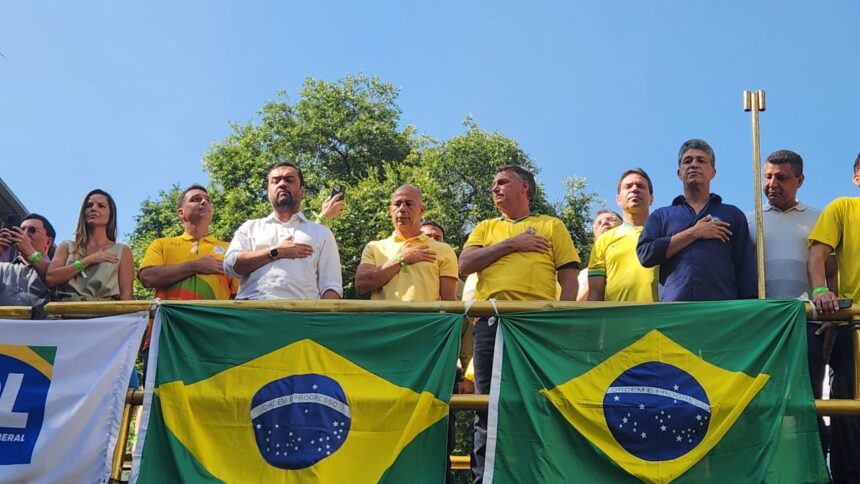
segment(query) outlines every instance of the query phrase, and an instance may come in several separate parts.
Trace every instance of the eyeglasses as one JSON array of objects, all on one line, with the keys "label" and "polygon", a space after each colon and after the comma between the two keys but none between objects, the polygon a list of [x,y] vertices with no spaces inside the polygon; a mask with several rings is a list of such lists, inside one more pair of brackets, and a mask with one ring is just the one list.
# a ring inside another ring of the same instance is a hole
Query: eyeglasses
[{"label": "eyeglasses", "polygon": [[608,216],[600,218],[594,220],[592,224],[593,226],[597,226],[605,221],[617,222],[621,222],[621,220],[617,216],[611,215],[612,216]]},{"label": "eyeglasses", "polygon": [[37,233],[42,233],[46,235],[46,231],[44,229],[40,229],[34,226],[29,226],[25,227],[21,227],[21,229],[27,232],[27,233],[31,235],[35,235]]}]

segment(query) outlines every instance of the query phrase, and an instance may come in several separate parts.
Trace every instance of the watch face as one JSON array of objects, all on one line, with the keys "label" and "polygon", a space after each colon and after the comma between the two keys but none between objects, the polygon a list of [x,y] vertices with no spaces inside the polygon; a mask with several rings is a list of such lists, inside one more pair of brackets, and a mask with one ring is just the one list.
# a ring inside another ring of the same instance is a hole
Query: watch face
[{"label": "watch face", "polygon": [[278,249],[276,248],[272,248],[269,253],[271,259],[277,259],[279,254],[278,253]]}]

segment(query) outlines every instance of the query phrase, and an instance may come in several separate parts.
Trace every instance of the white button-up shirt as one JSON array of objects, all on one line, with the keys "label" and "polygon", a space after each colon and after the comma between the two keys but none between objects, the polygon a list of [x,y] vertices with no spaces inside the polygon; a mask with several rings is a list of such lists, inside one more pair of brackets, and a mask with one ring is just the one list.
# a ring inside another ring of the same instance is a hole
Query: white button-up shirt
[{"label": "white button-up shirt", "polygon": [[[325,226],[310,221],[299,211],[286,223],[280,221],[273,213],[264,218],[246,221],[235,233],[224,259],[225,273],[241,280],[236,299],[319,299],[328,290],[333,290],[342,296],[342,276],[338,249],[332,232]],[[311,256],[299,259],[277,259],[262,266],[247,276],[242,276],[233,270],[240,253],[273,248],[284,239],[291,236],[294,242],[311,245],[313,252]]]}]

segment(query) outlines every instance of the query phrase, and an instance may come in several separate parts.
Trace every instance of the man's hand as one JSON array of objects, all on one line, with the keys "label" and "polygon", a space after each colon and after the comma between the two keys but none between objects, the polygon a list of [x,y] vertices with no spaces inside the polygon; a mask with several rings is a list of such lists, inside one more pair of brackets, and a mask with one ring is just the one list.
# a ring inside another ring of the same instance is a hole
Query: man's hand
[{"label": "man's hand", "polygon": [[545,253],[550,251],[551,247],[550,242],[545,238],[535,234],[534,229],[530,228],[527,231],[517,235],[505,241],[514,252],[532,252]]},{"label": "man's hand", "polygon": [[289,236],[281,241],[276,247],[278,251],[279,258],[296,259],[306,258],[313,254],[313,248],[307,244],[293,242],[293,236]]},{"label": "man's hand", "polygon": [[11,238],[9,229],[3,228],[5,229],[0,229],[0,256],[6,253],[9,247],[14,243]]},{"label": "man's hand", "polygon": [[698,239],[718,239],[724,243],[729,241],[732,235],[730,228],[730,224],[724,221],[720,220],[709,215],[699,220],[692,228],[693,235]]},{"label": "man's hand", "polygon": [[838,309],[838,301],[836,295],[830,291],[825,291],[813,296],[812,300],[817,312],[824,313],[835,313]]},{"label": "man's hand", "polygon": [[197,274],[217,274],[219,275],[224,274],[223,265],[223,261],[210,256],[206,256],[192,262],[193,271]]},{"label": "man's hand", "polygon": [[410,265],[415,263],[424,261],[427,262],[434,262],[436,259],[436,253],[426,245],[412,245],[406,244],[399,250],[399,256],[403,262]]},{"label": "man's hand", "polygon": [[30,238],[22,228],[18,227],[12,227],[5,230],[5,238],[9,241],[10,245],[14,244],[18,249],[19,253],[23,255],[25,258],[30,256],[35,252],[35,248],[32,245]]},{"label": "man's hand", "polygon": [[92,265],[105,262],[110,263],[115,263],[119,262],[119,258],[116,254],[106,251],[98,251],[83,258],[81,261],[84,265],[88,267]]},{"label": "man's hand", "polygon": [[334,219],[341,215],[345,207],[345,202],[340,194],[330,196],[322,203],[320,214],[323,218]]}]

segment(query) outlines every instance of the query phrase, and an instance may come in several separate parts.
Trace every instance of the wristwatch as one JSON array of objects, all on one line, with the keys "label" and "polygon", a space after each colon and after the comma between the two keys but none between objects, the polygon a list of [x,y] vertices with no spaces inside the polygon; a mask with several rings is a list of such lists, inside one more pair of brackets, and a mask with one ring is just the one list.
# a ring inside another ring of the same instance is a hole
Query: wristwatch
[{"label": "wristwatch", "polygon": [[277,260],[279,257],[279,253],[277,248],[271,248],[269,252],[269,257],[273,260]]}]

